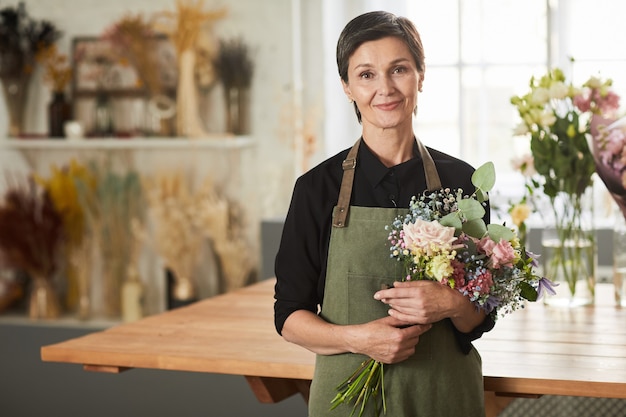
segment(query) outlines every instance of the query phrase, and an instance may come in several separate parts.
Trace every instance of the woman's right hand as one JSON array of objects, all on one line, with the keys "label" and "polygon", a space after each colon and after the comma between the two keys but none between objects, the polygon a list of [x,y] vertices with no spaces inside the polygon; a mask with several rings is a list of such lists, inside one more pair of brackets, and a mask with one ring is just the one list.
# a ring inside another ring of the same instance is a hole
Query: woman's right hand
[{"label": "woman's right hand", "polygon": [[429,324],[421,324],[407,325],[407,323],[389,316],[363,324],[350,326],[350,330],[346,329],[349,344],[353,347],[353,353],[360,353],[386,364],[398,363],[407,359],[414,354],[416,345],[418,344],[420,336],[433,326]]},{"label": "woman's right hand", "polygon": [[387,316],[364,324],[348,325],[340,325],[329,323],[310,311],[298,310],[291,314],[285,322],[282,333],[283,339],[301,346],[317,354],[328,355],[338,354],[347,352],[363,354],[381,362],[389,364],[403,361],[410,357],[414,352],[420,336],[431,328],[431,324],[411,324],[391,316]]}]

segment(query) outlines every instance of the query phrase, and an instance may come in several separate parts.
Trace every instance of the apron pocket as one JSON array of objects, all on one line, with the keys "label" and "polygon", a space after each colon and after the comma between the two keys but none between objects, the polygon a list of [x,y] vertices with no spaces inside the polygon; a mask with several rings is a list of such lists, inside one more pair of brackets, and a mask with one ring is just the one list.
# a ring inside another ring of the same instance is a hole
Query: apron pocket
[{"label": "apron pocket", "polygon": [[378,276],[371,276],[348,272],[348,322],[351,324],[360,324],[385,317],[388,313],[389,307],[385,304],[373,298],[374,293],[384,288],[383,285],[390,285],[394,282],[394,278],[389,278]]}]

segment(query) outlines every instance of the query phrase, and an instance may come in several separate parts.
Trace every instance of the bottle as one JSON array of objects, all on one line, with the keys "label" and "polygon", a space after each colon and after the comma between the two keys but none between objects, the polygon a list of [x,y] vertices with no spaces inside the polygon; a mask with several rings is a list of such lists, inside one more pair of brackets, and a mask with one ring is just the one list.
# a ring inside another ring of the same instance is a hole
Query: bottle
[{"label": "bottle", "polygon": [[48,106],[49,137],[54,138],[61,138],[65,137],[64,128],[65,122],[71,119],[71,110],[70,105],[66,99],[64,92],[55,91],[53,94],[52,99]]},{"label": "bottle", "polygon": [[139,275],[135,267],[129,265],[127,277],[122,285],[121,294],[121,310],[122,320],[125,322],[135,321],[143,317],[143,286],[139,277]]}]

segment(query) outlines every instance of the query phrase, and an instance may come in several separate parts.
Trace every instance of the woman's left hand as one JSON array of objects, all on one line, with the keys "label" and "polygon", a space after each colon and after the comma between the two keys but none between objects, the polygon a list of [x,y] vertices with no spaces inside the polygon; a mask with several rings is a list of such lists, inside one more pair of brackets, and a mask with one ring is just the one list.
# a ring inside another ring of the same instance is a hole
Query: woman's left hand
[{"label": "woman's left hand", "polygon": [[427,324],[434,323],[446,318],[458,317],[467,306],[469,302],[463,295],[449,287],[433,281],[422,280],[418,281],[395,282],[394,287],[376,292],[374,298],[390,306],[389,314],[397,319],[412,323]]}]

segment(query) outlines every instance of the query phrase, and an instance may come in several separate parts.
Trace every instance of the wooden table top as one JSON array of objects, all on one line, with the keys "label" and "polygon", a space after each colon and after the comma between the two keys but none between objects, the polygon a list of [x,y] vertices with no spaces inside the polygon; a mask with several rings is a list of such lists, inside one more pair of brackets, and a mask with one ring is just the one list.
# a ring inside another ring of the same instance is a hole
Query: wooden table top
[{"label": "wooden table top", "polygon": [[[273,279],[269,279],[237,291],[201,301],[191,305],[41,348],[41,356],[44,361],[80,364],[91,370],[115,372],[129,368],[143,368],[217,373],[276,379],[310,380],[313,374],[315,355],[300,347],[286,342],[276,333],[273,323]],[[612,300],[612,285],[600,284],[597,289],[599,302],[595,306],[570,309],[547,307],[537,302],[498,321],[495,328],[474,344],[482,356],[485,390],[502,395],[524,396],[545,394],[617,398],[626,398],[626,309],[614,307]]]}]

